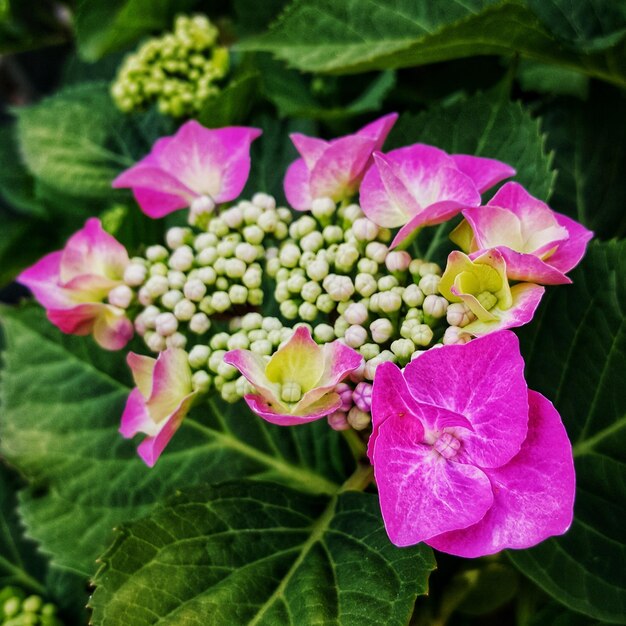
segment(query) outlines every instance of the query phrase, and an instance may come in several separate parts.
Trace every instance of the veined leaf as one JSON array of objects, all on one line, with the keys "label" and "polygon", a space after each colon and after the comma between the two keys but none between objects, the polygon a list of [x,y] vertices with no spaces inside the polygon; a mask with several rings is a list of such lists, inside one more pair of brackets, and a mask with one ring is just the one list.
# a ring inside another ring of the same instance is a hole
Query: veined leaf
[{"label": "veined leaf", "polygon": [[548,540],[530,550],[509,552],[509,556],[516,566],[555,598],[570,608],[600,620],[622,623],[626,610],[626,528],[623,522],[626,517],[626,397],[623,378],[626,367],[626,243],[609,242],[605,244],[593,244],[581,266],[571,275],[573,285],[552,290],[539,310],[539,317],[524,329],[522,344],[529,386],[547,395],[559,410],[572,442],[577,473],[577,493],[574,524],[566,535]]},{"label": "veined leaf", "polygon": [[429,573],[435,568],[431,549],[423,545],[400,549],[393,546],[386,536],[375,495],[346,491],[332,497],[312,496],[266,483],[236,482],[181,494],[146,518],[123,528],[112,546],[102,558],[103,564],[95,579],[96,591],[91,601],[95,626],[145,626],[162,622],[202,626],[208,621],[216,626],[237,624],[306,626],[316,624],[348,626],[366,624],[390,626],[407,624],[417,595],[426,593]]},{"label": "veined leaf", "polygon": [[276,481],[310,491],[333,493],[349,472],[351,464],[341,435],[320,422],[298,428],[283,428],[267,424],[241,405],[228,409],[216,403],[189,417],[153,470],[146,467],[136,455],[136,442],[124,441],[116,430],[130,387],[123,355],[101,352],[86,338],[62,336],[46,322],[41,312],[34,308],[2,311],[6,342],[2,380],[1,453],[30,479],[32,485],[21,493],[21,513],[29,533],[52,556],[54,563],[87,575],[93,574],[95,560],[108,543],[115,525],[147,514],[155,503],[182,486],[245,477]]},{"label": "veined leaf", "polygon": [[469,56],[492,54],[509,55],[515,53],[539,60],[559,64],[622,85],[626,84],[625,53],[619,41],[614,48],[588,55],[566,48],[550,33],[522,0],[452,0],[434,3],[427,0],[389,0],[383,3],[372,0],[295,0],[265,34],[240,43],[240,49],[269,51],[298,69],[314,72],[352,73],[369,70],[409,67]]}]

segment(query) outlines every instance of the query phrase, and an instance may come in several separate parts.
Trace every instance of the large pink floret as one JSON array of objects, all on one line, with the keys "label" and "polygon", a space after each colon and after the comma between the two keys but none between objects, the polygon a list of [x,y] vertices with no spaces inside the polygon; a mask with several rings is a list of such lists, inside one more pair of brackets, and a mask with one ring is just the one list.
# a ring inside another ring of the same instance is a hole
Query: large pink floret
[{"label": "large pink floret", "polygon": [[583,257],[587,244],[594,234],[572,219],[551,210],[549,206],[531,195],[519,184],[511,182],[504,185],[484,207],[463,210],[464,221],[451,235],[452,240],[459,244],[473,258],[488,249],[497,248],[506,260],[508,276],[514,280],[544,284],[562,284],[572,282],[565,274],[576,266]]},{"label": "large pink floret", "polygon": [[508,331],[500,331],[461,345],[448,346],[426,352],[406,366],[404,373],[394,364],[384,362],[377,369],[373,387],[372,406],[373,430],[368,451],[374,470],[384,522],[391,541],[399,547],[423,542],[455,555],[476,557],[508,548],[529,547],[550,536],[564,533],[571,523],[575,485],[571,446],[557,412],[541,395],[528,390],[523,375],[523,362],[515,335]]},{"label": "large pink floret", "polygon": [[232,200],[240,194],[247,180],[250,169],[250,145],[263,132],[257,128],[239,127],[229,127],[217,129],[208,129],[191,119],[183,125],[175,135],[158,140],[149,154],[133,166],[119,175],[113,182],[114,188],[131,188],[142,210],[151,217],[158,218],[180,209],[191,206],[194,202],[218,204]]},{"label": "large pink floret", "polygon": [[107,349],[116,350],[125,346],[133,334],[133,326],[123,310],[105,302],[110,291],[122,283],[123,273],[129,262],[127,251],[114,237],[104,231],[98,218],[89,218],[82,229],[70,237],[63,250],[50,253],[20,274],[17,280],[31,290],[38,301],[46,310],[49,320],[63,332],[78,335],[92,334],[99,345]]},{"label": "large pink floret", "polygon": [[415,144],[386,153],[374,152],[374,164],[367,170],[360,189],[360,203],[366,215],[378,225],[390,228],[401,227],[390,247],[396,246],[422,227],[442,223],[467,208],[480,206],[482,192],[504,179],[515,174],[515,170],[506,164],[496,160],[466,155],[449,155],[442,150],[423,144]]},{"label": "large pink floret", "polygon": [[336,202],[349,198],[355,193],[366,169],[370,165],[373,152],[380,149],[397,118],[397,114],[389,114],[369,124],[354,134],[327,141],[295,133],[290,136],[301,157],[289,165],[284,182],[285,194],[290,204],[297,210],[303,211],[311,209],[313,201],[320,198],[330,198]]},{"label": "large pink floret", "polygon": [[191,407],[197,392],[192,390],[191,374],[186,351],[169,347],[155,359],[133,353],[128,353],[127,360],[137,387],[130,394],[122,417],[119,432],[126,438],[131,438],[139,432],[148,435],[138,447],[138,454],[149,467],[153,466],[179,427]]}]

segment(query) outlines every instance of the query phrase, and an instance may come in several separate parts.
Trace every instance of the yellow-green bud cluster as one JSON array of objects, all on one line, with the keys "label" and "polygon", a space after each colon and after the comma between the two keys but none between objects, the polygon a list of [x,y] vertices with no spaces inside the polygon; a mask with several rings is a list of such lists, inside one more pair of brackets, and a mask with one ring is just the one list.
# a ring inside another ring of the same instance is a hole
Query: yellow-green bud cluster
[{"label": "yellow-green bud cluster", "polygon": [[0,592],[0,625],[5,626],[62,626],[62,622],[58,619],[56,607],[50,603],[45,603],[39,595],[26,595],[22,590],[14,587],[5,587]]},{"label": "yellow-green bud cluster", "polygon": [[207,99],[219,93],[220,87],[216,83],[227,74],[229,66],[228,48],[217,46],[218,30],[204,15],[176,17],[174,31],[161,37],[148,40],[134,53],[126,57],[111,88],[113,99],[120,110],[127,112],[144,108],[156,100],[160,112],[177,117],[192,116],[200,110]]}]

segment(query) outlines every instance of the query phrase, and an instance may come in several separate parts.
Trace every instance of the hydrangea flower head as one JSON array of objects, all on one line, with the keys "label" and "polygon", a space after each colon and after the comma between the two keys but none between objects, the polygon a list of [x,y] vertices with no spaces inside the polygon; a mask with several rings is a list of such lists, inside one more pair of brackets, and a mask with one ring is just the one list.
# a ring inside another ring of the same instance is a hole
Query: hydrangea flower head
[{"label": "hydrangea flower head", "polygon": [[250,169],[250,147],[253,140],[260,136],[262,130],[245,127],[228,127],[217,129],[207,129],[193,119],[181,126],[175,135],[158,139],[149,154],[133,166],[120,174],[113,182],[114,188],[131,188],[140,207],[150,217],[159,218],[179,209],[209,204],[210,206],[236,198],[244,188]]},{"label": "hydrangea flower head", "polygon": [[50,253],[22,272],[16,280],[29,288],[42,306],[46,308],[48,319],[64,333],[83,335],[92,333],[97,343],[106,349],[117,350],[125,346],[133,334],[133,327],[123,310],[104,302],[110,291],[122,283],[124,271],[129,262],[127,251],[114,237],[104,231],[98,218],[89,218],[83,228],[70,237],[63,250]]},{"label": "hydrangea flower head", "polygon": [[466,208],[480,206],[480,194],[502,180],[515,174],[515,169],[497,160],[467,155],[449,155],[442,150],[425,144],[415,144],[383,154],[377,151],[373,156],[374,162],[365,175],[360,190],[360,201],[362,209],[369,218],[380,226],[392,228],[401,227],[390,247],[396,246],[421,227],[438,224],[446,221]]},{"label": "hydrangea flower head", "polygon": [[478,336],[498,330],[524,325],[531,320],[544,292],[544,287],[530,283],[521,283],[510,287],[506,271],[506,263],[503,256],[496,248],[481,254],[473,260],[461,252],[453,251],[448,257],[447,266],[439,284],[439,291],[449,302],[464,302],[478,319],[463,327],[463,331]]},{"label": "hydrangea flower head", "polygon": [[300,211],[310,210],[314,199],[330,198],[336,202],[351,197],[356,191],[365,171],[371,162],[373,152],[380,149],[397,118],[397,114],[389,114],[367,125],[354,134],[327,141],[295,133],[290,136],[301,157],[289,165],[284,182],[285,194],[291,206]]},{"label": "hydrangea flower head", "polygon": [[528,548],[550,536],[564,533],[572,522],[575,481],[571,447],[558,413],[542,395],[528,390],[523,375],[524,364],[515,335],[508,331],[500,331],[461,345],[444,346],[440,349],[427,351],[406,366],[404,373],[392,363],[383,363],[377,368],[372,397],[373,432],[368,451],[374,468],[384,522],[391,541],[398,546],[412,545],[423,541],[439,550],[460,556],[473,557],[494,553],[506,548]]},{"label": "hydrangea flower head", "polygon": [[473,257],[490,248],[497,248],[506,260],[508,275],[511,279],[545,284],[562,284],[571,282],[565,274],[578,264],[585,252],[585,247],[594,234],[571,218],[553,211],[543,202],[532,196],[519,183],[509,182],[502,187],[484,207],[463,210],[464,221],[451,233],[451,239]]},{"label": "hydrangea flower head", "polygon": [[159,354],[157,359],[132,353],[128,353],[127,360],[137,387],[131,391],[122,417],[119,431],[125,438],[130,438],[139,433],[145,433],[147,436],[138,447],[138,454],[149,467],[153,466],[179,427],[191,407],[197,392],[193,391],[191,374],[186,351],[176,348],[169,348]]},{"label": "hydrangea flower head", "polygon": [[255,393],[246,395],[245,400],[254,412],[271,423],[282,425],[294,425],[316,420],[341,408],[342,400],[334,388],[344,378],[362,364],[362,355],[337,340],[321,346],[314,342],[307,327],[299,326],[291,337],[268,361],[251,351],[242,349],[227,352],[224,361],[237,368],[255,389]]}]

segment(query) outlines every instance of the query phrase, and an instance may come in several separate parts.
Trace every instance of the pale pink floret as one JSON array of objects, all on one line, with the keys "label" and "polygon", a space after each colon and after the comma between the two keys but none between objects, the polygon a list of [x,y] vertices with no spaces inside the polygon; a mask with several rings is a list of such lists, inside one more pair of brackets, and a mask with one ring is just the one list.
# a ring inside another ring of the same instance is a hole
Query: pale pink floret
[{"label": "pale pink floret", "polygon": [[127,361],[133,375],[136,385],[129,396],[121,421],[119,432],[126,438],[131,438],[139,432],[148,435],[138,447],[138,454],[149,467],[153,466],[179,427],[192,405],[196,394],[192,389],[190,370],[186,351],[169,347],[155,359],[133,353],[127,354]]},{"label": "pale pink floret", "polygon": [[390,540],[399,547],[424,541],[435,548],[460,556],[475,557],[493,553],[506,548],[527,548],[550,536],[564,533],[571,524],[575,483],[571,446],[557,412],[540,394],[528,390],[523,377],[523,362],[516,337],[508,331],[500,331],[462,345],[445,346],[438,350],[428,351],[407,365],[403,373],[392,363],[383,363],[377,370],[374,382],[372,406],[373,428],[368,453],[373,463],[383,517]]},{"label": "pale pink floret", "polygon": [[250,169],[250,145],[263,132],[257,128],[239,127],[229,127],[217,129],[207,129],[193,119],[183,125],[175,135],[158,140],[149,154],[133,166],[119,175],[113,182],[114,188],[131,188],[142,210],[151,217],[158,218],[191,205],[195,199],[207,197],[216,204],[232,200],[240,194],[247,180]]},{"label": "pale pink floret", "polygon": [[70,237],[63,250],[51,253],[21,273],[17,280],[31,290],[35,297],[46,310],[49,320],[63,332],[78,335],[93,334],[98,344],[107,349],[114,350],[123,348],[133,335],[132,324],[123,310],[104,302],[109,292],[115,287],[121,284],[124,271],[129,262],[127,251],[114,237],[104,231],[98,218],[90,218],[82,229]]},{"label": "pale pink floret", "polygon": [[583,257],[587,244],[594,234],[572,219],[553,211],[543,202],[532,196],[519,184],[511,182],[503,186],[484,207],[469,209],[463,212],[466,222],[457,229],[456,233],[470,230],[469,236],[459,239],[453,233],[452,238],[469,247],[472,258],[488,248],[497,248],[505,258],[507,265],[507,273],[510,279],[543,284],[562,284],[572,282],[565,274],[577,265]]},{"label": "pale pink floret", "polygon": [[397,114],[389,114],[364,127],[356,133],[328,141],[310,137],[296,133],[290,136],[301,157],[290,165],[285,176],[284,185],[286,197],[293,208],[302,211],[311,209],[312,201],[319,198],[330,198],[336,202],[350,198],[356,191],[365,171],[370,166],[373,151],[380,149],[397,118]]},{"label": "pale pink floret", "polygon": [[[298,327],[290,339],[268,360],[248,350],[234,350],[226,353],[224,360],[238,369],[254,388],[256,393],[246,395],[245,400],[253,411],[267,421],[281,425],[295,425],[319,419],[339,409],[343,401],[335,389],[337,384],[363,363],[362,355],[338,341],[320,346],[314,342],[307,327]],[[292,389],[296,384],[299,391],[292,399],[284,395],[286,389]]]},{"label": "pale pink floret", "polygon": [[466,155],[449,155],[442,150],[423,144],[416,144],[386,153],[374,152],[374,163],[365,174],[360,189],[360,203],[367,217],[379,225],[390,228],[401,227],[390,247],[394,247],[422,227],[442,223],[469,207],[480,206],[480,193],[502,180],[515,174],[515,170],[506,164],[496,160]]}]

